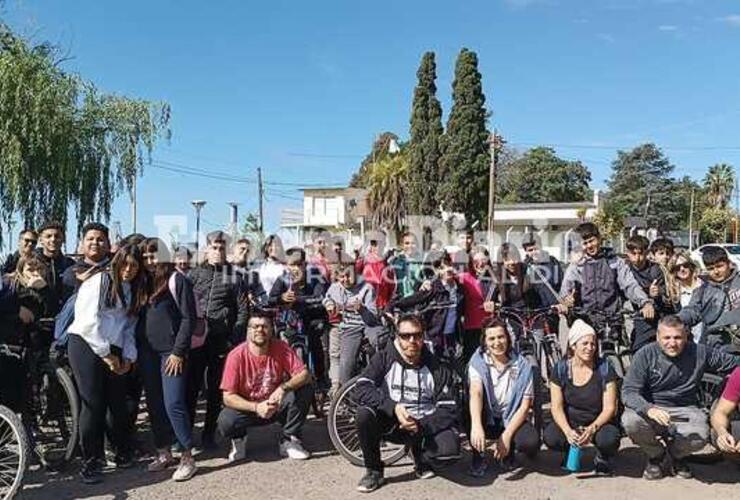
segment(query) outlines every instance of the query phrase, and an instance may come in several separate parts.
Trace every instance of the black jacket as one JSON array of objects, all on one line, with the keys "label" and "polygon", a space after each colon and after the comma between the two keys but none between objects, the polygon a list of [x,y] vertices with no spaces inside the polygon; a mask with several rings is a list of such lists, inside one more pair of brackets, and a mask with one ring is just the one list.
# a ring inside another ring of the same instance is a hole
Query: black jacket
[{"label": "black jacket", "polygon": [[383,350],[376,353],[358,379],[355,391],[357,404],[383,413],[390,418],[395,418],[395,406],[400,403],[417,419],[422,434],[426,436],[434,435],[444,430],[457,427],[458,423],[458,414],[453,377],[449,369],[445,366],[424,345],[419,366],[412,366],[404,361],[394,342],[389,342]]},{"label": "black jacket", "polygon": [[110,265],[110,258],[106,257],[100,262],[93,265],[85,261],[84,258],[77,261],[65,270],[62,276],[63,288],[63,301],[66,301],[72,294],[76,293],[82,282],[77,279],[77,275],[94,267],[102,269]]},{"label": "black jacket", "polygon": [[196,311],[193,290],[190,281],[179,273],[175,273],[175,298],[169,288],[148,305],[145,314],[145,321],[139,321],[137,332],[138,342],[146,342],[154,351],[164,354],[171,353],[184,358],[190,349],[191,340],[196,318]]},{"label": "black jacket", "polygon": [[243,295],[242,275],[231,264],[215,265],[205,263],[190,272],[189,276],[192,281],[195,294],[200,302],[200,307],[207,322],[209,338],[215,336],[225,339],[233,338],[235,332],[245,332],[249,305]]},{"label": "black jacket", "polygon": [[[323,304],[323,300],[328,288],[326,281],[322,278],[315,278],[320,274],[310,273],[307,268],[306,276],[314,276],[314,278],[300,285],[294,285],[293,288],[296,294],[296,300],[292,307],[307,325],[313,321],[323,320],[327,320],[327,314]],[[291,286],[290,277],[285,274],[276,281],[269,295],[268,304],[272,307],[286,306],[282,299],[282,295],[289,290]]]},{"label": "black jacket", "polygon": [[539,307],[547,307],[559,303],[558,296],[562,283],[564,272],[560,263],[557,259],[542,251],[539,259],[535,261],[528,256],[525,260],[526,270],[532,288],[538,299]]},{"label": "black jacket", "polygon": [[15,252],[7,256],[6,260],[3,263],[2,267],[0,269],[0,274],[9,274],[15,272],[17,264],[20,259],[20,254],[17,250]]},{"label": "black jacket", "polygon": [[73,259],[62,254],[55,257],[48,257],[44,254],[42,249],[36,249],[37,256],[47,265],[47,272],[44,277],[49,287],[48,300],[46,311],[50,317],[55,317],[61,309],[65,299],[63,279],[63,275],[67,269],[76,263]]}]

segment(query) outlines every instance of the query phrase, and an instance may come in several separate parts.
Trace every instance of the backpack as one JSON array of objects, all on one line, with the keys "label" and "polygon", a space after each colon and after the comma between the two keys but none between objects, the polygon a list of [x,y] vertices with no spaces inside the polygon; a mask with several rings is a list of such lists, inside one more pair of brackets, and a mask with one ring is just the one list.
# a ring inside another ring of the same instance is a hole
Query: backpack
[{"label": "backpack", "polygon": [[[207,334],[205,315],[201,305],[201,298],[194,288],[193,289],[194,298],[196,313],[196,319],[194,329],[191,338],[191,349],[196,349],[202,347],[205,342]],[[176,287],[176,276],[178,272],[177,271],[172,273],[168,281],[168,287],[173,298],[173,299],[177,300]]]}]

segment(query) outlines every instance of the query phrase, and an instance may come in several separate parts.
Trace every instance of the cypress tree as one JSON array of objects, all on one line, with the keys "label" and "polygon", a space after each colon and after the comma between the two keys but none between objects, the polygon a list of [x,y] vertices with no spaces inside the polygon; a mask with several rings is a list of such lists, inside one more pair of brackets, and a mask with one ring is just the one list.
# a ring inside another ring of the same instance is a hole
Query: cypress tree
[{"label": "cypress tree", "polygon": [[410,150],[408,198],[407,202],[408,212],[414,215],[433,215],[438,209],[437,193],[434,187],[439,181],[440,140],[443,134],[442,119],[442,108],[436,96],[436,71],[435,54],[427,51],[423,56],[417,74],[418,81],[414,93],[410,123]]},{"label": "cypress tree", "polygon": [[463,47],[457,59],[453,87],[453,102],[444,137],[440,174],[441,178],[438,195],[446,210],[464,213],[469,225],[478,219],[484,223],[487,211],[489,178],[489,156],[487,143],[489,135],[486,127],[487,113],[485,107],[485,97],[482,90],[481,75],[478,70],[478,59],[476,53]]}]

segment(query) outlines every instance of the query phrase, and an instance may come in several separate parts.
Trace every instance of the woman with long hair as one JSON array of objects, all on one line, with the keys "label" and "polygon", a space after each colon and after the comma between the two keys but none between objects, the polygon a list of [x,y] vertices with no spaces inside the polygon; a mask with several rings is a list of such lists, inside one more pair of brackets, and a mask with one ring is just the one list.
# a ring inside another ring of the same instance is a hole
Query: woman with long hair
[{"label": "woman with long hair", "polygon": [[465,360],[469,360],[478,347],[483,322],[492,311],[492,300],[494,275],[488,250],[481,245],[472,249],[471,254],[472,268],[461,273],[459,279],[464,296],[463,333],[463,355]]},{"label": "woman with long hair", "polygon": [[507,242],[501,245],[497,253],[496,272],[496,284],[493,296],[494,301],[504,306],[522,309],[530,306],[535,307],[532,296],[530,284],[526,273],[526,269],[519,252],[515,245]]},{"label": "woman with long hair", "polygon": [[191,282],[182,274],[176,271],[164,242],[156,238],[151,238],[142,243],[143,254],[149,278],[149,298],[146,311],[146,319],[138,333],[139,364],[143,379],[149,415],[158,455],[147,467],[150,472],[162,471],[175,463],[170,450],[176,439],[182,452],[180,463],[172,477],[176,481],[187,481],[198,471],[192,453],[192,429],[186,399],[186,361],[196,318],[194,295]]},{"label": "woman with long hair", "polygon": [[69,335],[67,347],[69,361],[80,393],[81,407],[79,422],[79,430],[83,463],[81,478],[87,485],[101,482],[104,462],[104,440],[106,425],[106,412],[110,412],[110,438],[116,452],[115,462],[121,468],[129,466],[133,463],[132,445],[128,431],[128,416],[125,397],[126,385],[125,375],[137,359],[135,333],[140,311],[146,303],[146,286],[145,273],[141,253],[136,246],[125,246],[118,251],[109,268],[89,278],[80,286],[75,303],[74,319],[68,330]]},{"label": "woman with long hair", "polygon": [[[702,282],[699,276],[699,266],[692,258],[689,252],[683,249],[677,249],[670,259],[667,266],[666,285],[668,296],[676,311],[688,305],[694,292],[701,286]],[[704,329],[703,322],[693,326],[691,331],[694,341],[698,343],[700,342]]]},{"label": "woman with long hair", "polygon": [[284,263],[285,254],[282,242],[279,236],[272,234],[267,237],[264,242],[262,248],[263,261],[258,270],[260,282],[265,293],[269,295],[275,282],[288,271]]}]

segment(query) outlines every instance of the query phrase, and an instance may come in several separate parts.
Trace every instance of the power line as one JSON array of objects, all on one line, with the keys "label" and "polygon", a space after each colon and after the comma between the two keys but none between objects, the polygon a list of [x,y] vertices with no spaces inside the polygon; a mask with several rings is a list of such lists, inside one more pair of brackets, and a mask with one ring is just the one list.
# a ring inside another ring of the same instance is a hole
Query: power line
[{"label": "power line", "polygon": [[[598,149],[603,150],[626,149],[633,149],[636,145],[610,145],[576,144],[539,143],[530,142],[508,142],[508,145],[534,147],[540,146],[571,149]],[[740,151],[740,146],[670,146],[656,145],[661,149],[667,150],[682,151]]]},{"label": "power line", "polygon": [[[201,177],[227,181],[251,184],[257,184],[257,179],[252,179],[222,172],[209,170],[180,163],[163,160],[154,160],[151,165],[156,168]],[[262,181],[266,185],[296,187],[321,187],[326,184],[321,183],[303,183],[272,181]]]}]

